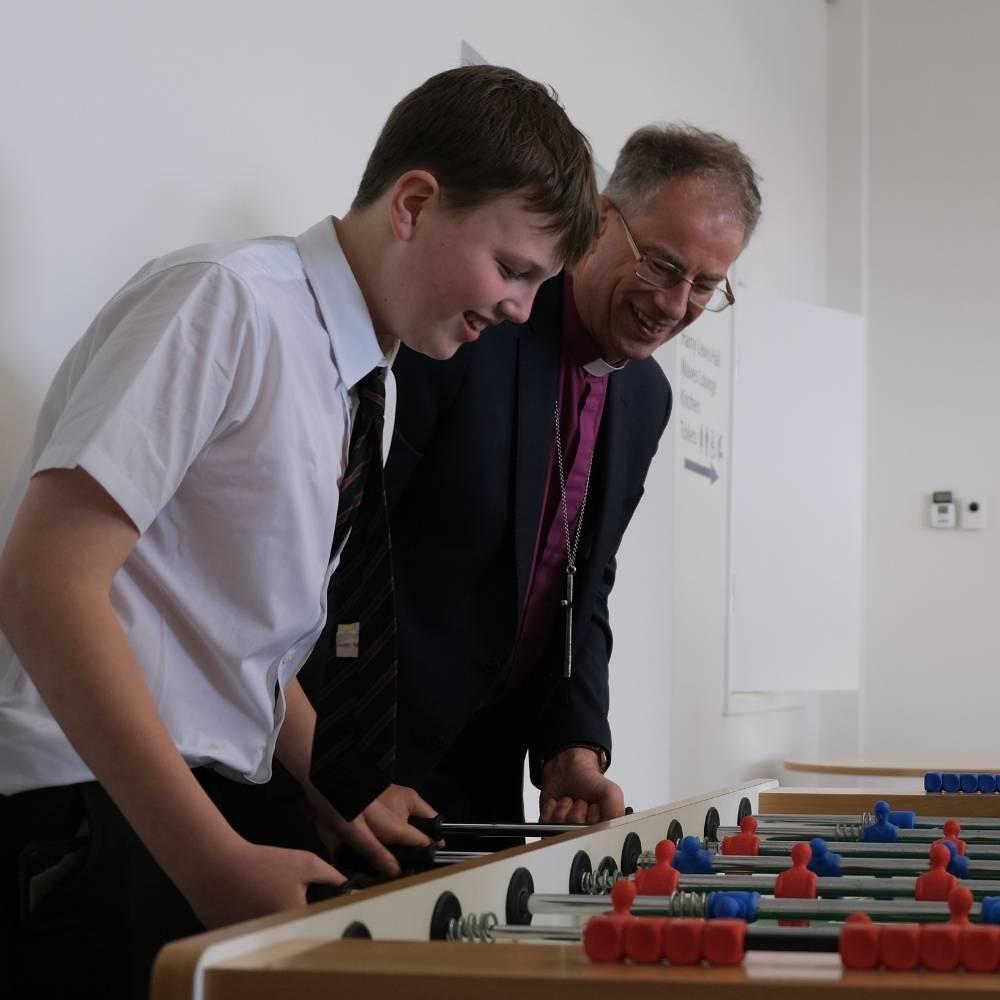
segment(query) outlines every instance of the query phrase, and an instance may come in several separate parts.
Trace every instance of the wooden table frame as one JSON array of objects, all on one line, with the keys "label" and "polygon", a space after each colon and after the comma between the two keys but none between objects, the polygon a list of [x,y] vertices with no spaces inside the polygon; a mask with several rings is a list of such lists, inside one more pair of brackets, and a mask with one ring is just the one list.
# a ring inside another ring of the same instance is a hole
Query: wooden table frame
[{"label": "wooden table frame", "polygon": [[[649,849],[664,835],[671,819],[680,822],[686,832],[701,835],[708,809],[716,809],[723,825],[734,824],[740,800],[747,797],[755,810],[793,812],[773,780],[760,780],[662,807],[438,871],[173,943],[160,952],[154,971],[151,1000],[381,1000],[606,1000],[610,997],[632,1000],[788,1000],[901,999],[917,993],[921,1000],[948,1000],[957,996],[998,995],[1000,975],[864,972],[843,971],[835,954],[750,953],[740,968],[598,965],[588,962],[578,945],[466,944],[426,940],[430,909],[442,890],[454,891],[467,911],[491,910],[501,915],[509,877],[518,866],[531,870],[537,892],[566,892],[570,862],[578,850],[587,850],[595,866],[603,855],[619,856],[625,835],[635,832]],[[344,928],[356,919],[368,924],[375,940],[340,940]],[[829,804],[818,810],[812,797],[802,798],[809,811],[853,811],[827,789]],[[895,808],[905,808],[896,795]]]}]

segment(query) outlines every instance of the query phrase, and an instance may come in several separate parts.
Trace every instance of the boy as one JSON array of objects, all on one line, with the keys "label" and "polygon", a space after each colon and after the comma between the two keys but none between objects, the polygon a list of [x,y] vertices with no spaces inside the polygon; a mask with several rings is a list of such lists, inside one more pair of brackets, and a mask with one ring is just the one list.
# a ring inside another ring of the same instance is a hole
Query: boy
[{"label": "boy", "polygon": [[143,995],[157,947],[171,938],[304,903],[307,884],[340,882],[303,814],[264,803],[259,791],[277,756],[289,787],[301,786],[325,837],[348,841],[387,873],[394,865],[381,844],[428,842],[407,825],[409,815],[434,813],[413,791],[390,784],[355,816],[341,814],[310,780],[316,717],[294,678],[327,617],[327,588],[349,536],[331,547],[362,382],[385,394],[383,442],[391,439],[395,389],[388,369],[399,342],[442,360],[499,320],[526,320],[538,284],[581,255],[596,230],[596,195],[587,143],[544,88],[507,69],[477,65],[436,75],[396,106],[377,141],[352,208],[342,220],[327,218],[301,236],[188,248],[147,264],[111,299],[63,364],[43,406],[31,454],[0,521],[0,865],[4,939],[21,965],[14,982],[35,989],[68,980],[100,983],[104,995]]}]

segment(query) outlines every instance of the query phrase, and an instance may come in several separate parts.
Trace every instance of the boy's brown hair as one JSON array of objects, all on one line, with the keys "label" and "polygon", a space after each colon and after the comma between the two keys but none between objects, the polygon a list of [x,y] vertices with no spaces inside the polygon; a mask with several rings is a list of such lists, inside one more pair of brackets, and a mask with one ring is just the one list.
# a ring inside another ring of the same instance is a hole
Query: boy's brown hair
[{"label": "boy's brown hair", "polygon": [[391,112],[372,151],[352,207],[360,210],[374,203],[400,175],[411,169],[424,169],[436,176],[447,206],[458,211],[474,208],[496,197],[523,191],[529,208],[552,219],[544,228],[559,235],[559,254],[568,266],[578,262],[597,234],[598,202],[589,140],[570,122],[551,89],[503,66],[474,65],[438,73],[401,100]]}]

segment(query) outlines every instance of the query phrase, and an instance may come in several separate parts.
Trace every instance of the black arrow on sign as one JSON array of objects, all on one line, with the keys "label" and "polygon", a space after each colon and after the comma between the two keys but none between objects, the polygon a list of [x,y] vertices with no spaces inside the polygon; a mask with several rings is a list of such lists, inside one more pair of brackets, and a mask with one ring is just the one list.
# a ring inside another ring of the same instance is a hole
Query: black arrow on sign
[{"label": "black arrow on sign", "polygon": [[715,481],[719,478],[718,474],[713,465],[711,466],[705,466],[697,463],[689,459],[685,459],[685,468],[698,474],[704,476],[710,480],[710,484],[714,485]]}]

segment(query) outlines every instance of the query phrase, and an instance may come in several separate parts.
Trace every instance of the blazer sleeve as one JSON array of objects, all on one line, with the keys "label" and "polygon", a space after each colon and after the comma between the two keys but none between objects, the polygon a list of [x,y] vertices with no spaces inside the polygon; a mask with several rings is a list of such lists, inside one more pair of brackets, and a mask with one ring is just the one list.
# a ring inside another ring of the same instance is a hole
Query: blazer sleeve
[{"label": "blazer sleeve", "polygon": [[468,370],[470,353],[460,349],[452,358],[444,361],[432,359],[401,345],[393,365],[393,372],[396,383],[397,403],[392,439],[385,467],[385,485],[387,505],[391,512],[411,481],[413,474],[432,439],[439,424],[454,402]]}]

